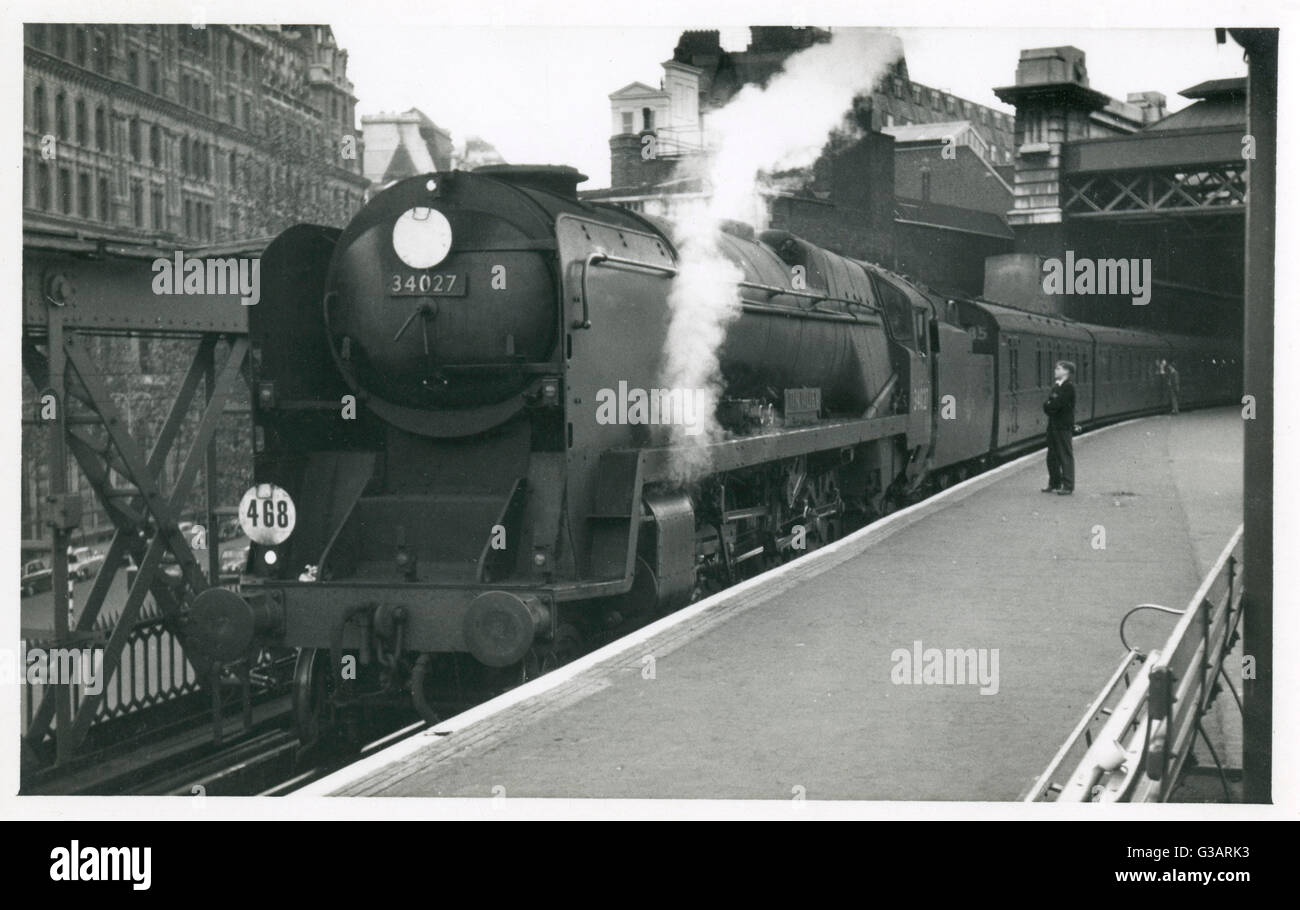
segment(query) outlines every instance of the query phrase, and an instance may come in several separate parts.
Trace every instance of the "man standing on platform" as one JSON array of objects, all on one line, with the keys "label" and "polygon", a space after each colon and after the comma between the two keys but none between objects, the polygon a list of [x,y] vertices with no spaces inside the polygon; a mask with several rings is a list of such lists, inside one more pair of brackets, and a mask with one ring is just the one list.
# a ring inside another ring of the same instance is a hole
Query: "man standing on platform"
[{"label": "man standing on platform", "polygon": [[1173,364],[1163,359],[1160,362],[1160,372],[1164,378],[1171,404],[1171,414],[1175,415],[1179,413],[1178,399],[1180,390],[1178,373]]},{"label": "man standing on platform", "polygon": [[1049,484],[1042,492],[1069,495],[1073,493],[1074,483],[1074,461],[1072,445],[1074,422],[1075,388],[1072,380],[1075,372],[1075,365],[1068,361],[1057,361],[1054,372],[1055,382],[1049,398],[1044,402],[1043,409],[1048,416],[1047,443],[1047,464],[1049,475]]}]

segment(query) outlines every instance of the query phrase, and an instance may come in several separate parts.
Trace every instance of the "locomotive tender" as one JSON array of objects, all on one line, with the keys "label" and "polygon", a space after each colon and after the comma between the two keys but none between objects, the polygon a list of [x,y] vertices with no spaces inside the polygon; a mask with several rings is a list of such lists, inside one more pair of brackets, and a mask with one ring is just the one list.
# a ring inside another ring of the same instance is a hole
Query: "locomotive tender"
[{"label": "locomotive tender", "polygon": [[1186,406],[1233,400],[1239,373],[1236,351],[1225,342],[1083,325],[980,301],[941,296],[875,265],[846,259],[783,232],[724,231],[720,251],[741,269],[743,313],[729,326],[720,357],[725,390],[717,412],[726,437],[701,440],[709,469],[683,478],[668,424],[600,417],[612,391],[658,390],[677,255],[669,227],[621,209],[579,201],[572,168],[498,166],[405,179],[376,196],[343,231],[303,224],[281,234],[263,254],[263,301],[250,311],[255,389],[255,480],[287,490],[296,505],[297,526],[283,543],[252,546],[241,594],[211,588],[195,598],[188,624],[192,645],[215,660],[234,660],[268,644],[296,647],[295,712],[302,739],[312,741],[348,707],[408,694],[424,717],[434,719],[441,695],[473,678],[508,685],[557,666],[599,641],[878,517],[926,489],[961,479],[994,459],[1041,444],[1046,424],[1040,408],[1057,358],[1079,364],[1077,422],[1087,424],[1160,408],[1165,399],[1158,359],[1178,364]]}]

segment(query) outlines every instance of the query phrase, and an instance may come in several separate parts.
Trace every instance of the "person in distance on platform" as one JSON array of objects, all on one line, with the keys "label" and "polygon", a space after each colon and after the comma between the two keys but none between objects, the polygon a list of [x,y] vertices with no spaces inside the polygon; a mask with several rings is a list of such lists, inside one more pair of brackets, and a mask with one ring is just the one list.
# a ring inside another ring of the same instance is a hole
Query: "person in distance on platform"
[{"label": "person in distance on platform", "polygon": [[1042,492],[1069,495],[1073,493],[1074,483],[1074,460],[1072,446],[1074,423],[1075,390],[1073,380],[1075,365],[1065,360],[1056,362],[1054,371],[1055,381],[1050,395],[1043,405],[1043,410],[1048,416],[1047,443],[1047,464],[1049,475],[1049,484]]},{"label": "person in distance on platform", "polygon": [[1159,371],[1164,379],[1171,403],[1171,415],[1179,414],[1178,400],[1179,396],[1179,380],[1178,373],[1173,364],[1162,358]]}]

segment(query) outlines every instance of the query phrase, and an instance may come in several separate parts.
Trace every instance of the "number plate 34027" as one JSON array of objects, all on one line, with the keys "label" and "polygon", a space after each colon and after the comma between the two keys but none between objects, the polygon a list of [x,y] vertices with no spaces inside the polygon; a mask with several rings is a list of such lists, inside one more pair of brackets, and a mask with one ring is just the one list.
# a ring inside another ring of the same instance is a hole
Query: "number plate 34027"
[{"label": "number plate 34027", "polygon": [[406,272],[392,273],[385,284],[388,296],[401,297],[452,296],[465,296],[467,283],[464,275],[459,273],[423,272]]}]

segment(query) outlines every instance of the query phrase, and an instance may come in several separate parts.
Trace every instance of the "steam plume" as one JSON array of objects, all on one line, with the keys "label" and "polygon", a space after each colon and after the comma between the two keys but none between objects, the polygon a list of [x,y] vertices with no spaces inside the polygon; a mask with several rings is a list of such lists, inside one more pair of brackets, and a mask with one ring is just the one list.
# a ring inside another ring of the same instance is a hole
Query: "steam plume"
[{"label": "steam plume", "polygon": [[710,150],[705,166],[705,185],[712,190],[709,199],[677,212],[676,240],[681,256],[669,298],[670,318],[661,377],[664,386],[696,391],[701,407],[702,430],[674,426],[675,474],[684,481],[708,469],[707,445],[723,436],[714,413],[722,388],[719,355],[730,323],[742,314],[738,284],[744,273],[720,250],[719,225],[725,219],[754,223],[761,202],[758,190],[761,171],[805,167],[814,162],[832,133],[843,126],[856,96],[870,91],[886,67],[901,56],[901,45],[892,34],[868,29],[845,29],[834,32],[829,42],[812,46],[791,56],[764,88],[748,84],[726,106],[706,117],[705,130]]}]

